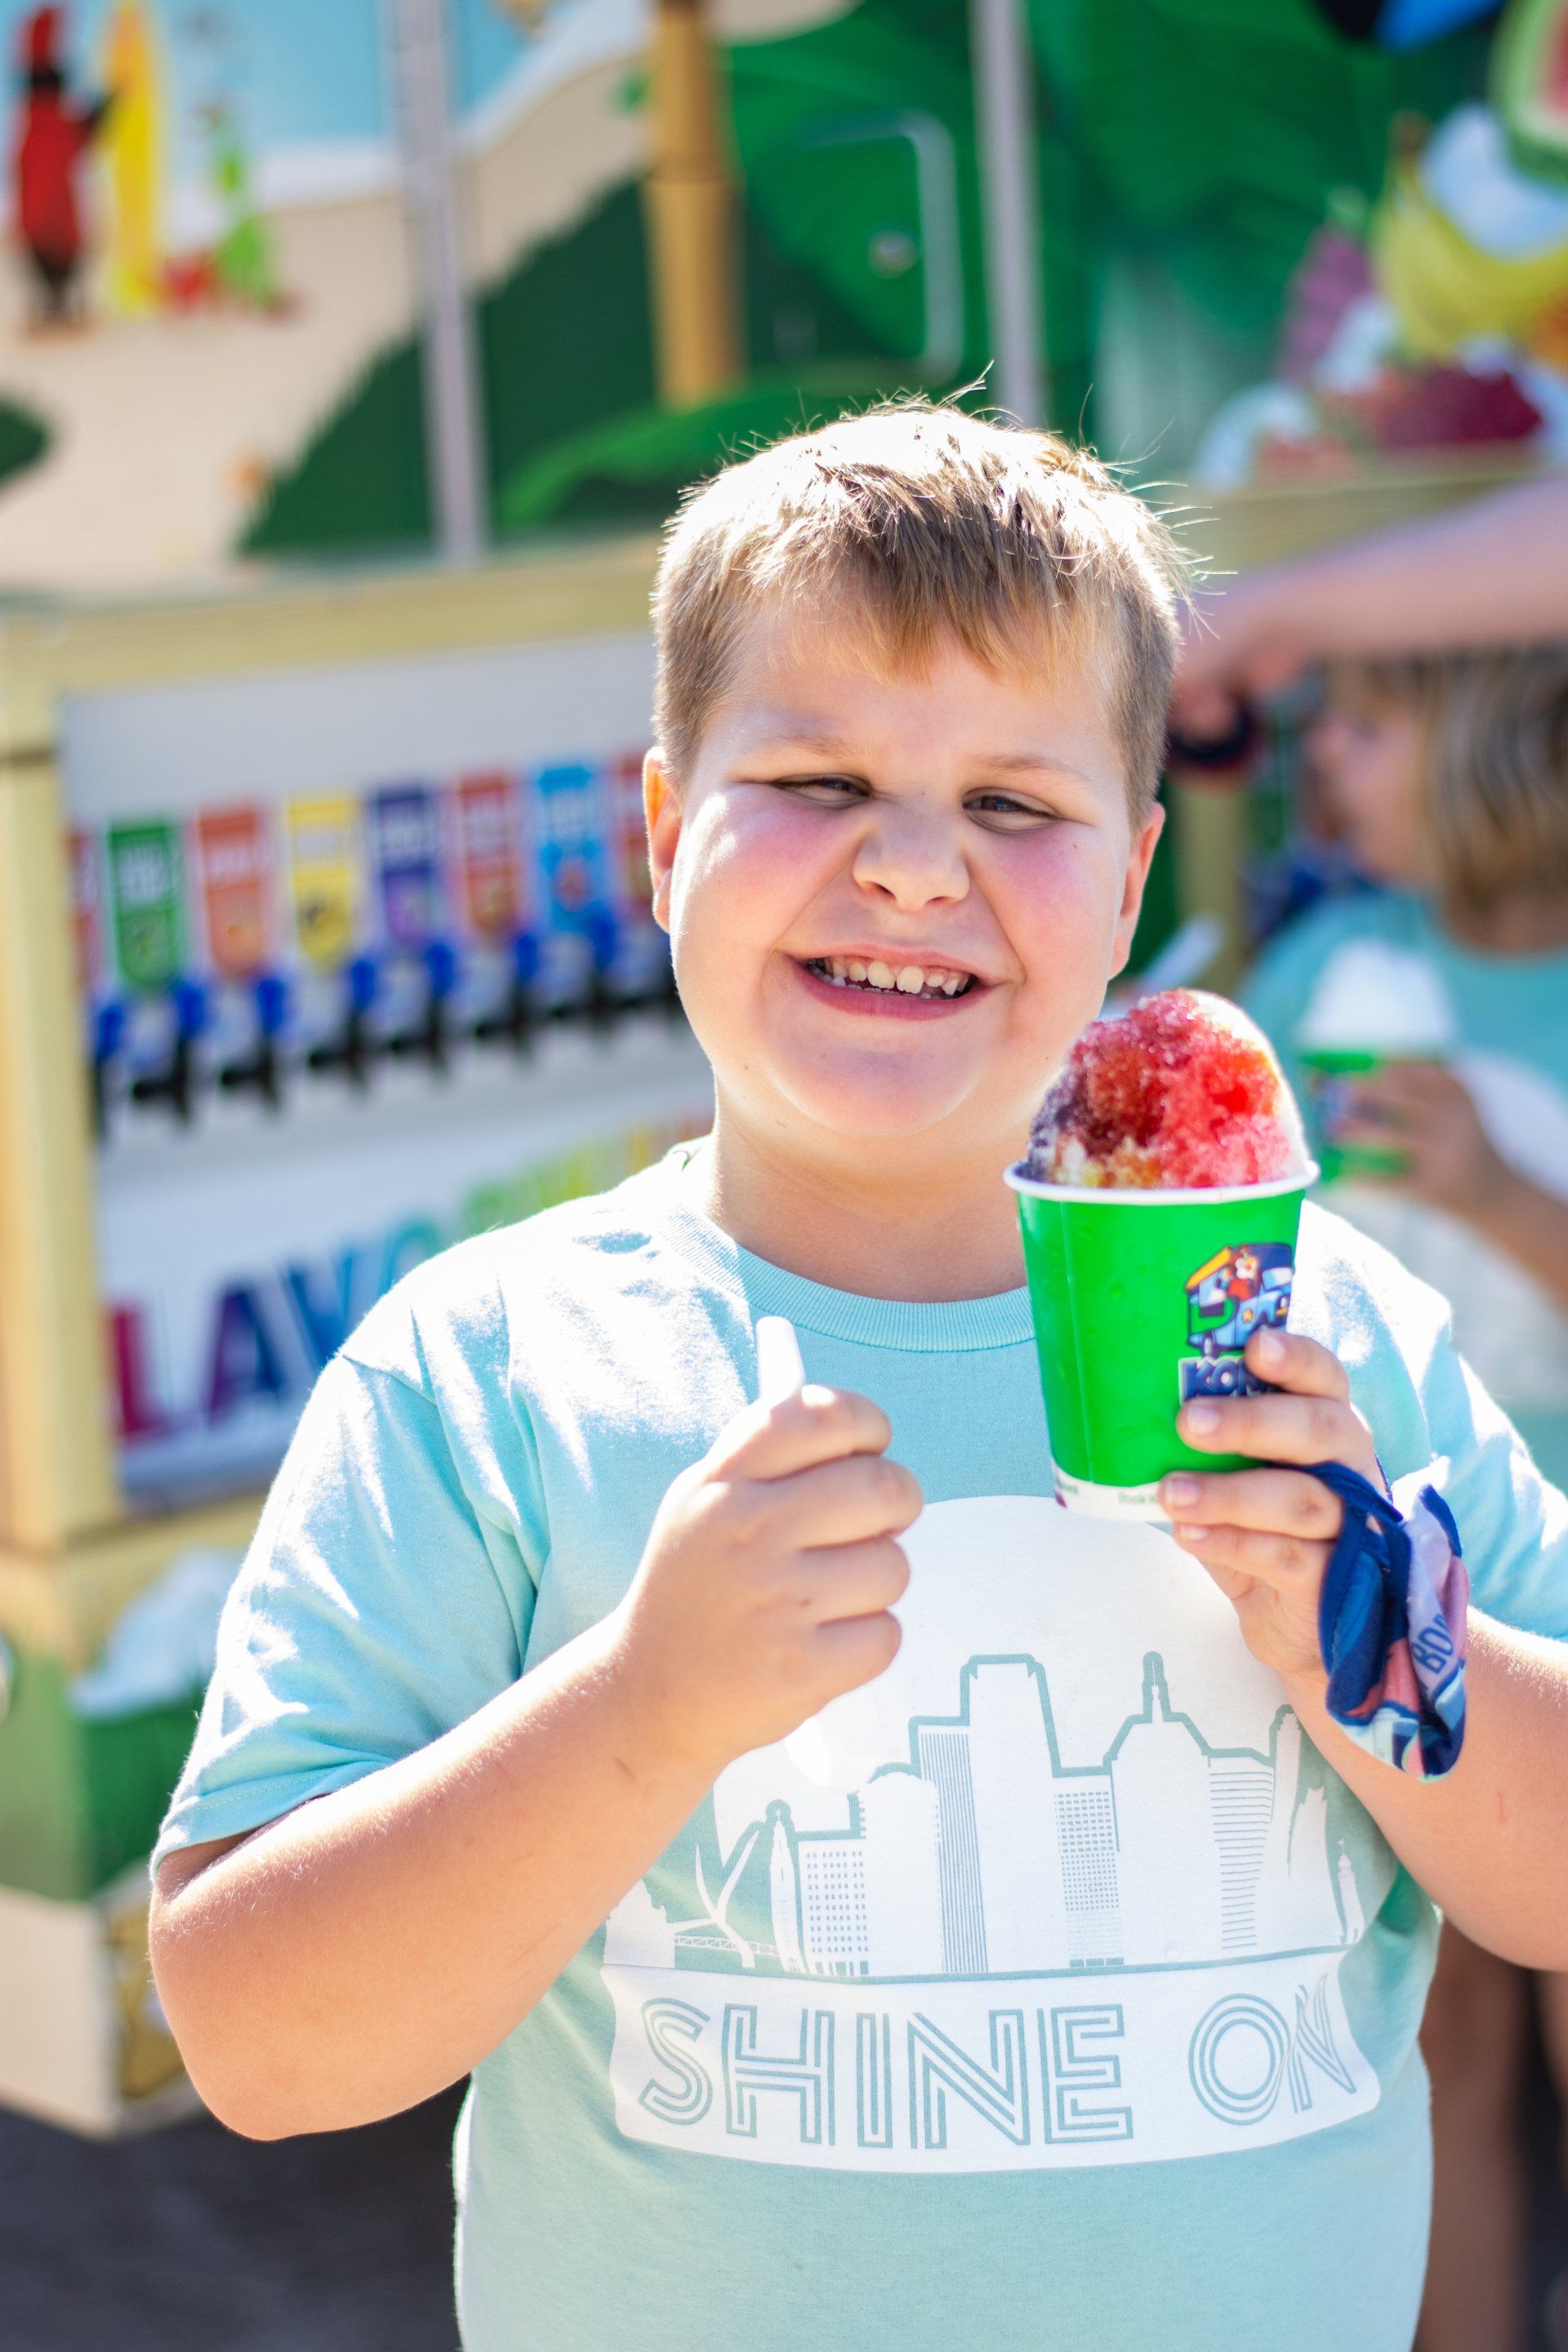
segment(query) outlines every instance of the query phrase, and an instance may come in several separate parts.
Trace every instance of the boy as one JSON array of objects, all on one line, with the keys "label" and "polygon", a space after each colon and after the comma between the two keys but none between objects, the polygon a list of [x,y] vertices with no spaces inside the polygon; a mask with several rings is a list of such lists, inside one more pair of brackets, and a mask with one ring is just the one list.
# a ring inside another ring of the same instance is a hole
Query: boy
[{"label": "boy", "polygon": [[[1568,1672],[1551,1643],[1475,1617],[1468,1753],[1443,1783],[1419,1785],[1367,1759],[1326,1721],[1314,1600],[1340,1511],[1303,1462],[1445,1473],[1484,1607],[1537,1633],[1568,1636],[1568,1515],[1447,1348],[1438,1302],[1324,1216],[1304,1223],[1295,1331],[1257,1335],[1251,1356],[1281,1394],[1185,1407],[1188,1434],[1278,1465],[1168,1484],[1177,1538],[1072,1517],[1054,1506],[1011,1204],[1001,1181],[1043,1087],[1125,959],[1160,819],[1152,804],[1173,638],[1173,560],[1160,528],[1091,461],[1049,439],[915,405],[807,435],[721,475],[675,526],[658,585],[659,740],[647,776],[656,898],[717,1087],[714,1136],[610,1194],[453,1251],[382,1303],[321,1381],[226,1616],[213,1692],[159,1851],[158,1982],[197,2083],[222,2116],[259,2137],[340,2126],[393,2111],[476,2069],[458,2142],[460,2310],[468,2352],[608,2352],[608,2347],[1015,2346],[1393,2352],[1410,2339],[1426,2228],[1425,2089],[1414,2047],[1437,1901],[1537,1965],[1568,1952]],[[781,1404],[754,1405],[756,1316],[794,1319],[811,1384]]]}]

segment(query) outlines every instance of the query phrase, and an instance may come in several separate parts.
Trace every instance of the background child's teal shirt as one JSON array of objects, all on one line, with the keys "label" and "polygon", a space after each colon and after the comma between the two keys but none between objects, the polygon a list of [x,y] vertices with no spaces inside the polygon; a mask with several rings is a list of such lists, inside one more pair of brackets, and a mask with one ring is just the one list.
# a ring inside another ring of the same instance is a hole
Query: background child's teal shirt
[{"label": "background child's teal shirt", "polygon": [[[1310,1118],[1311,1098],[1295,1047],[1296,1034],[1318,981],[1340,950],[1354,940],[1381,940],[1420,957],[1433,969],[1448,998],[1456,1025],[1456,1054],[1502,1154],[1551,1189],[1568,1197],[1568,952],[1504,956],[1468,949],[1447,936],[1422,900],[1398,894],[1357,895],[1323,901],[1272,940],[1241,992],[1244,1003],[1273,1042]],[[1336,1188],[1325,1197],[1454,1301],[1456,1338],[1529,1441],[1548,1477],[1568,1484],[1568,1315],[1521,1270],[1458,1222],[1396,1192],[1359,1185]]]},{"label": "background child's teal shirt", "polygon": [[[901,1305],[826,1290],[749,1257],[697,1213],[681,1154],[612,1193],[467,1244],[419,1270],[375,1309],[317,1388],[224,1620],[217,1670],[160,1849],[242,1832],[426,1744],[619,1602],[665,1490],[753,1392],[755,1315],[791,1316],[811,1375],[876,1397],[924,1492],[899,1660],[864,1702],[874,1764],[816,1779],[780,1747],[737,1759],[680,1838],[475,2077],[458,2139],[459,2298],[469,2352],[674,2352],[731,2342],[763,2352],[896,2352],[961,2344],[1058,2352],[1405,2352],[1418,2299],[1428,2212],[1426,2091],[1414,2042],[1435,1940],[1434,1915],[1357,1802],[1316,1754],[1208,1578],[1158,1532],[1075,1519],[1054,1506],[1025,1293],[948,1305]],[[1568,1637],[1568,1514],[1447,1345],[1442,1304],[1378,1251],[1309,1208],[1291,1319],[1340,1354],[1393,1475],[1441,1457],[1482,1607],[1518,1625]],[[439,2000],[447,1926],[430,1922],[431,1999]]]}]

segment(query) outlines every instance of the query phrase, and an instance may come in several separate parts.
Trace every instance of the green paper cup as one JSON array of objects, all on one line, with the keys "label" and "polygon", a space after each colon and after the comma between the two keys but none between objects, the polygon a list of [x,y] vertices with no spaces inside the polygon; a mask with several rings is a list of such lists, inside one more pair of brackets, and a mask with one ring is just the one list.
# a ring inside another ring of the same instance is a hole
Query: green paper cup
[{"label": "green paper cup", "polygon": [[1347,1116],[1344,1080],[1375,1074],[1398,1057],[1367,1048],[1300,1050],[1298,1058],[1306,1073],[1317,1131],[1321,1138],[1321,1173],[1326,1182],[1364,1174],[1378,1177],[1398,1176],[1406,1171],[1406,1155],[1394,1145],[1343,1144],[1337,1140],[1335,1131]]},{"label": "green paper cup", "polygon": [[1177,1468],[1231,1469],[1245,1466],[1244,1457],[1197,1453],[1176,1434],[1174,1414],[1189,1398],[1257,1392],[1266,1387],[1242,1363],[1242,1351],[1254,1329],[1284,1325],[1289,1307],[1301,1202],[1317,1169],[1290,1181],[1243,1187],[1164,1191],[1098,1190],[1038,1182],[1019,1164],[1005,1178],[1017,1198],[1057,1495],[1073,1511],[1120,1520],[1166,1523],[1156,1492],[1161,1477]]}]

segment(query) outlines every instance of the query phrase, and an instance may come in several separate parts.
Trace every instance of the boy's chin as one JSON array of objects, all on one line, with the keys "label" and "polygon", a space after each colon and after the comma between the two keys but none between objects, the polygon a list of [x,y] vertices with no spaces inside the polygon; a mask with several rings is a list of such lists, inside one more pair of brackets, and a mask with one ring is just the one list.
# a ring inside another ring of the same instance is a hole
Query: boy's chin
[{"label": "boy's chin", "polygon": [[966,1143],[971,1149],[988,1130],[995,1116],[975,1102],[971,1086],[960,1082],[948,1089],[846,1081],[824,1083],[818,1075],[787,1089],[795,1108],[818,1129],[848,1141],[885,1147]]}]

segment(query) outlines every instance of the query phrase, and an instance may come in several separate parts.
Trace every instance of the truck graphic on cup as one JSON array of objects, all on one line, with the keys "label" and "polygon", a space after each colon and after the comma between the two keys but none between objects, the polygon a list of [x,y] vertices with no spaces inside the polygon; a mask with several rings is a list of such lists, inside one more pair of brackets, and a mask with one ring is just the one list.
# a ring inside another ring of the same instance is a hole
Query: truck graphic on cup
[{"label": "truck graphic on cup", "polygon": [[1215,1251],[1186,1281],[1188,1341],[1196,1353],[1180,1360],[1180,1383],[1182,1399],[1256,1393],[1267,1387],[1246,1368],[1240,1354],[1254,1330],[1285,1326],[1289,1303],[1295,1251],[1289,1244],[1277,1243],[1242,1243]]}]

